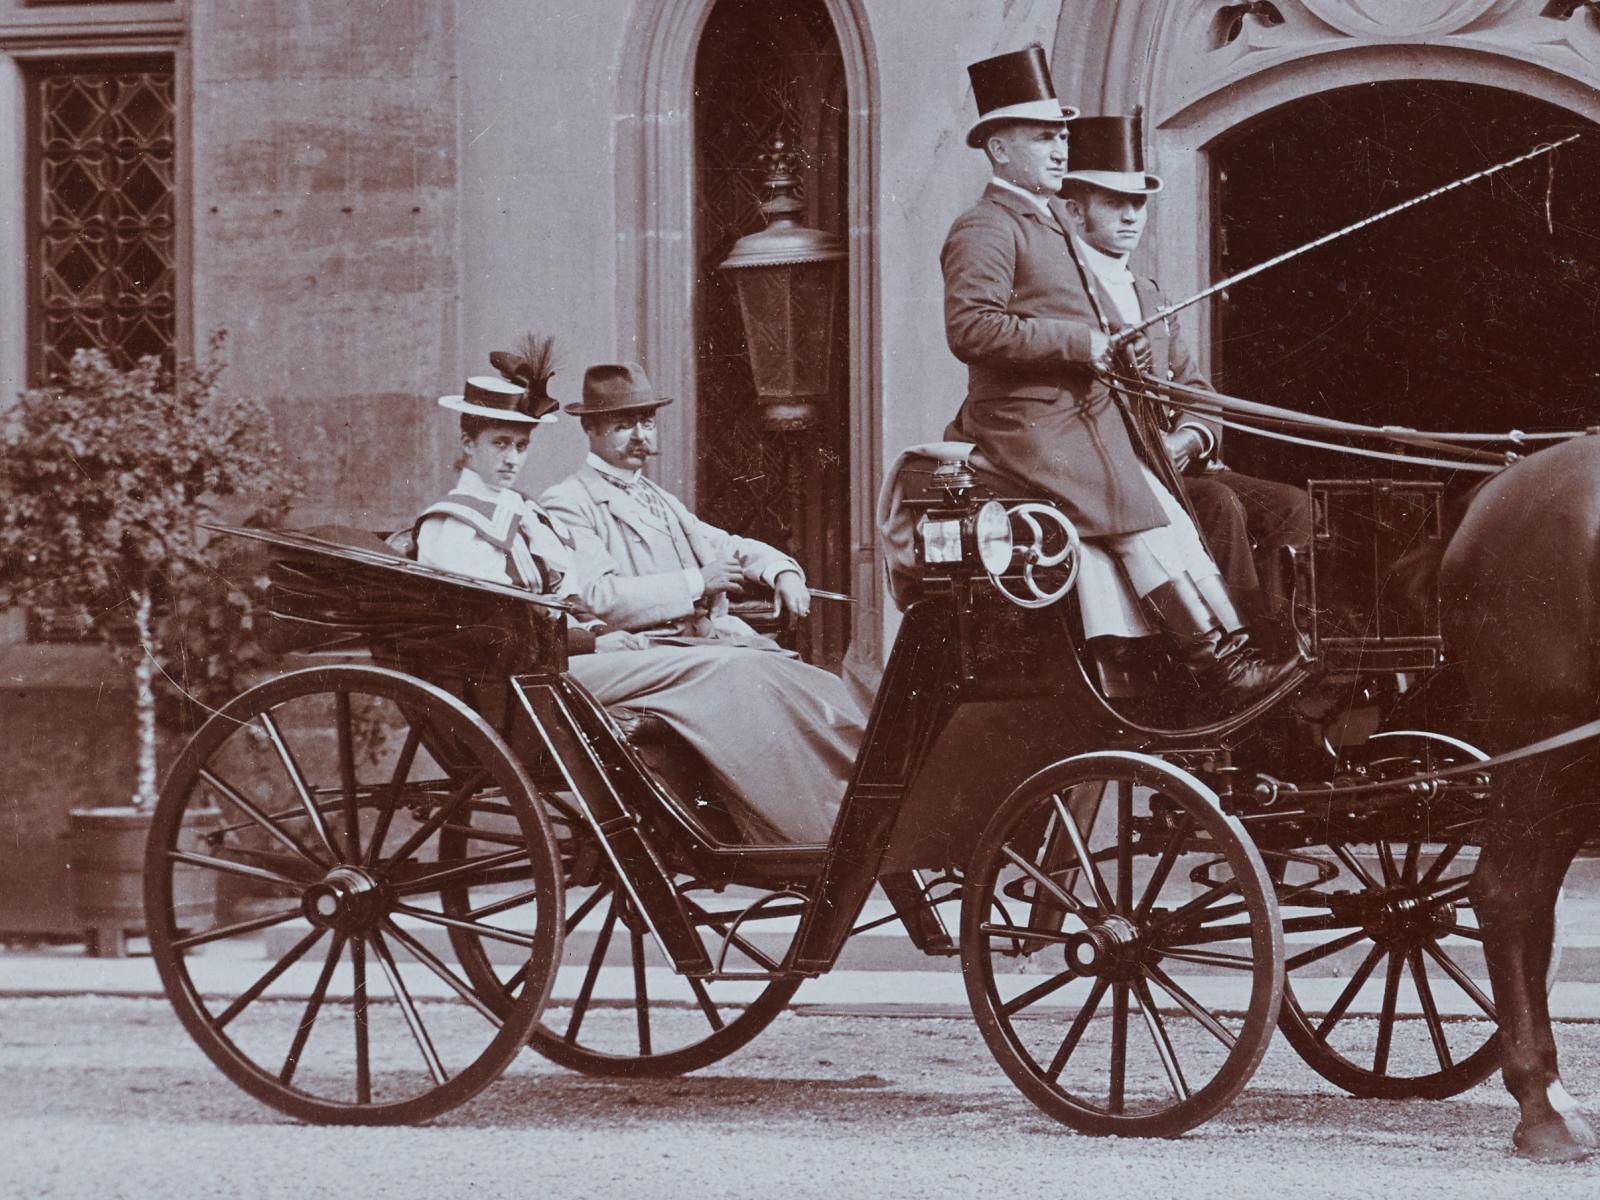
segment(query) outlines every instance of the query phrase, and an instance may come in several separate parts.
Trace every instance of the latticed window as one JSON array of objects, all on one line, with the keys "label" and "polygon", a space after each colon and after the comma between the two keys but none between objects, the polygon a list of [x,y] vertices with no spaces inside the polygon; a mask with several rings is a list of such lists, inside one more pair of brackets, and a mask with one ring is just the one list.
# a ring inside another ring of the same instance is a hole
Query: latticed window
[{"label": "latticed window", "polygon": [[30,375],[38,383],[61,375],[79,347],[99,347],[125,365],[148,353],[171,359],[175,344],[177,311],[174,74],[170,58],[53,61],[29,71],[29,162]]}]

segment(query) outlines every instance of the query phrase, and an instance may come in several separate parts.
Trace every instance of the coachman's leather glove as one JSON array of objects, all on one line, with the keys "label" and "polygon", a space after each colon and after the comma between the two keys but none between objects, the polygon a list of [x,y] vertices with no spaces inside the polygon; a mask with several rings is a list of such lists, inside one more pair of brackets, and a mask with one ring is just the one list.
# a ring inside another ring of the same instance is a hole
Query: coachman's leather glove
[{"label": "coachman's leather glove", "polygon": [[[1149,374],[1153,370],[1154,360],[1152,345],[1142,331],[1135,335],[1121,347],[1119,354],[1126,364],[1141,374]],[[1119,334],[1129,326],[1118,326],[1114,333]]]}]

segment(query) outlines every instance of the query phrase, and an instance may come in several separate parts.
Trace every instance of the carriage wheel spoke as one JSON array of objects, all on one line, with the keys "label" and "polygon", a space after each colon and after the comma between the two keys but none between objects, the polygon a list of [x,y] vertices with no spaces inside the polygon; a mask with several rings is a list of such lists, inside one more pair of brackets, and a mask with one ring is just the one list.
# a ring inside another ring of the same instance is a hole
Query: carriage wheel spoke
[{"label": "carriage wheel spoke", "polygon": [[231,1003],[212,1023],[217,1030],[224,1028],[292,966],[301,959],[327,931],[318,926],[307,933],[269,969]]},{"label": "carriage wheel spoke", "polygon": [[1134,916],[1136,923],[1147,917],[1175,865],[1195,820],[1191,814],[1184,813],[1181,819],[1172,829],[1137,905]]},{"label": "carriage wheel spoke", "polygon": [[1386,887],[1392,887],[1399,881],[1400,873],[1394,858],[1392,844],[1385,840],[1380,840],[1376,846],[1381,873]]},{"label": "carriage wheel spoke", "polygon": [[468,919],[476,920],[495,915],[526,904],[538,896],[538,889],[530,889],[467,911]]},{"label": "carriage wheel spoke", "polygon": [[1027,989],[1002,1005],[998,1010],[1001,1015],[1010,1016],[1036,1002],[1054,993],[1067,984],[1080,977],[1074,969],[1070,967],[1061,972]]},{"label": "carriage wheel spoke", "polygon": [[342,688],[335,692],[338,762],[343,801],[346,860],[353,862],[362,862],[356,771],[355,766],[353,722],[350,693]]},{"label": "carriage wheel spoke", "polygon": [[1249,956],[1222,952],[1163,946],[1159,952],[1163,959],[1169,958],[1197,964],[1233,970],[1249,971],[1254,969],[1254,959]]},{"label": "carriage wheel spoke", "polygon": [[294,879],[259,867],[189,851],[169,850],[167,856],[171,861],[204,868],[244,878],[255,880],[298,891],[306,885],[306,881]]},{"label": "carriage wheel spoke", "polygon": [[1481,928],[1463,925],[1457,922],[1453,922],[1444,928],[1447,933],[1481,943],[1484,939]]},{"label": "carriage wheel spoke", "polygon": [[1140,1012],[1169,1081],[1175,1099],[1181,1102],[1189,1099],[1190,1091],[1164,1023],[1153,1000],[1147,979],[1141,976],[1135,983],[1136,995]]},{"label": "carriage wheel spoke", "polygon": [[287,1055],[278,1076],[279,1082],[286,1086],[290,1084],[325,999],[327,990],[347,939],[345,934],[335,932],[321,971],[307,1002]]},{"label": "carriage wheel spoke", "polygon": [[1353,875],[1369,890],[1378,891],[1383,890],[1382,886],[1351,851],[1342,843],[1329,842],[1329,848],[1346,868]]},{"label": "carriage wheel spoke", "polygon": [[1117,911],[1126,914],[1133,910],[1133,902],[1132,786],[1125,781],[1117,781],[1115,785],[1117,822],[1117,870],[1116,891]]},{"label": "carriage wheel spoke", "polygon": [[421,745],[422,733],[415,725],[408,725],[408,730],[386,788],[386,800],[379,804],[377,819],[365,849],[364,865],[372,865],[380,855],[396,810],[401,789],[408,778],[417,753]]},{"label": "carriage wheel spoke", "polygon": [[1097,978],[1084,1004],[1066,1033],[1045,1073],[1050,1082],[1056,1082],[1081,1040],[1109,987],[1109,979]]},{"label": "carriage wheel spoke", "polygon": [[448,1081],[448,1076],[430,1037],[421,1016],[400,974],[398,966],[381,933],[375,930],[372,935],[373,950],[414,1040],[434,1082],[441,1086]]},{"label": "carriage wheel spoke", "polygon": [[301,907],[296,907],[209,929],[186,937],[173,940],[171,944],[174,950],[183,950],[242,934],[258,931],[285,922],[301,915]]},{"label": "carriage wheel spoke", "polygon": [[1108,1110],[1115,1115],[1121,1115],[1125,1108],[1125,1088],[1126,1084],[1129,988],[1125,982],[1117,981],[1112,984],[1113,1002],[1110,1054]]},{"label": "carriage wheel spoke", "polygon": [[397,896],[406,896],[442,890],[446,884],[466,886],[491,882],[487,875],[479,874],[529,860],[527,848],[523,846],[517,849],[467,860],[451,860],[450,865],[432,864],[443,868],[404,880],[393,887],[392,891]]},{"label": "carriage wheel spoke", "polygon": [[1425,943],[1423,949],[1478,1006],[1491,1020],[1498,1021],[1497,1009],[1492,1001],[1462,969],[1459,965],[1432,943]]},{"label": "carriage wheel spoke", "polygon": [[1357,929],[1322,944],[1300,952],[1286,959],[1285,964],[1285,972],[1291,972],[1336,953],[1366,939],[1366,929]]},{"label": "carriage wheel spoke", "polygon": [[241,792],[209,768],[201,768],[197,774],[209,787],[265,832],[301,859],[321,872],[327,869],[328,863],[314,854],[289,832],[280,826]]},{"label": "carriage wheel spoke", "polygon": [[487,771],[481,767],[476,767],[468,774],[467,778],[446,801],[414,830],[398,850],[382,860],[386,866],[404,861],[425,844],[440,828],[454,817],[466,800],[481,788],[487,776]]},{"label": "carriage wheel spoke", "polygon": [[1036,882],[1058,900],[1066,910],[1082,918],[1086,918],[1086,910],[1078,899],[1064,890],[1052,879],[1028,859],[1009,846],[1002,847],[1002,853]]},{"label": "carriage wheel spoke", "polygon": [[1379,1021],[1376,1046],[1374,1052],[1374,1073],[1379,1075],[1386,1074],[1395,1020],[1399,988],[1405,962],[1399,953],[1391,953],[1387,967],[1383,1000]]},{"label": "carriage wheel spoke", "polygon": [[989,937],[1005,938],[1017,943],[1031,941],[1046,944],[1064,944],[1071,940],[1071,935],[1043,929],[1032,929],[1024,926],[1002,925],[986,923],[979,926],[980,932]]},{"label": "carriage wheel spoke", "polygon": [[365,944],[359,937],[350,942],[353,978],[353,1005],[357,1103],[364,1105],[371,1104],[370,1039]]},{"label": "carriage wheel spoke", "polygon": [[618,899],[614,896],[596,940],[595,948],[578,995],[573,1004],[573,1009],[564,1038],[566,1042],[575,1044],[593,992],[618,916]]},{"label": "carriage wheel spoke", "polygon": [[1333,1028],[1342,1018],[1366,981],[1387,952],[1382,945],[1375,944],[1361,964],[1353,974],[1314,1032],[1315,1038],[1325,1044]]},{"label": "carriage wheel spoke", "polygon": [[423,944],[386,916],[383,921],[384,929],[397,941],[419,962],[426,967],[476,1011],[497,1028],[503,1027],[503,1019],[491,1010],[467,984],[462,981],[435,955]]},{"label": "carriage wheel spoke", "polygon": [[700,1007],[714,1031],[720,1031],[725,1027],[725,1023],[712,1000],[708,989],[703,981],[694,977],[688,977],[688,983],[695,996]]},{"label": "carriage wheel spoke", "polygon": [[1433,1047],[1441,1069],[1448,1070],[1454,1065],[1443,1026],[1420,950],[1413,947],[1408,956],[1408,962]]},{"label": "carriage wheel spoke", "polygon": [[1213,908],[1220,900],[1232,895],[1239,895],[1238,881],[1229,880],[1212,886],[1209,890],[1147,925],[1144,930],[1145,938],[1153,941],[1174,925],[1194,919],[1191,924],[1198,926],[1208,921],[1236,915],[1248,909],[1242,902]]},{"label": "carriage wheel spoke", "polygon": [[635,992],[635,1005],[640,1053],[641,1057],[648,1057],[651,1053],[651,1037],[645,961],[645,948],[642,930],[630,924],[629,933]]},{"label": "carriage wheel spoke", "polygon": [[1455,841],[1448,844],[1433,861],[1418,881],[1419,888],[1425,891],[1439,878],[1457,856],[1465,844],[1461,841]]},{"label": "carriage wheel spoke", "polygon": [[568,915],[564,928],[564,936],[570,936],[576,928],[583,920],[601,901],[610,891],[610,883],[604,883],[595,887],[590,896],[586,899]]},{"label": "carriage wheel spoke", "polygon": [[[1113,911],[1112,899],[1096,861],[1089,851],[1077,823],[1059,794],[1052,794],[1052,801],[1062,829],[1089,882],[1097,904],[1106,913]],[[1127,827],[1118,827],[1119,844],[1117,850],[1121,852],[1121,841],[1129,836]]]},{"label": "carriage wheel spoke", "polygon": [[308,822],[320,845],[334,862],[340,861],[341,857],[310,788],[289,747],[270,712],[262,711],[256,719],[265,732],[304,811]]},{"label": "carriage wheel spoke", "polygon": [[1158,966],[1151,965],[1145,968],[1145,974],[1191,1017],[1212,1035],[1217,1041],[1230,1050],[1236,1045],[1237,1039],[1220,1021],[1193,996]]},{"label": "carriage wheel spoke", "polygon": [[1401,875],[1402,881],[1407,884],[1415,884],[1417,880],[1418,866],[1422,843],[1418,840],[1411,840],[1407,845]]},{"label": "carriage wheel spoke", "polygon": [[531,949],[536,942],[533,935],[492,925],[451,917],[439,912],[404,904],[396,904],[393,911],[402,912],[418,921],[471,933],[476,936]]}]

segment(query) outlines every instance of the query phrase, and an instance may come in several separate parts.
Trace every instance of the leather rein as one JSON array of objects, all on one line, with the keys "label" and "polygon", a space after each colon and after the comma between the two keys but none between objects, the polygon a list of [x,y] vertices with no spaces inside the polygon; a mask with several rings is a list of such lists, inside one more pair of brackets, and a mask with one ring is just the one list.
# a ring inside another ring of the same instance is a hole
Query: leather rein
[{"label": "leather rein", "polygon": [[[1139,373],[1111,370],[1102,375],[1114,391],[1154,393],[1173,408],[1215,419],[1226,429],[1336,453],[1437,468],[1495,474],[1521,457],[1516,449],[1499,452],[1472,448],[1474,444],[1508,443],[1519,448],[1534,442],[1557,442],[1597,433],[1600,429],[1528,433],[1516,429],[1503,433],[1478,433],[1451,431],[1422,431],[1396,426],[1374,426],[1303,413]],[[1349,437],[1431,452],[1430,456],[1345,445],[1313,437],[1310,433]]]}]

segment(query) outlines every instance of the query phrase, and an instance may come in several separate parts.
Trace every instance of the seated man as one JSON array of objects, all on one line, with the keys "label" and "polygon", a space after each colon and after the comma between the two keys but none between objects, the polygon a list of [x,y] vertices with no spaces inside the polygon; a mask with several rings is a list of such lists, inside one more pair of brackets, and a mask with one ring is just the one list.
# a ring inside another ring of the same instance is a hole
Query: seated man
[{"label": "seated man", "polygon": [[[695,748],[743,804],[733,815],[750,842],[822,842],[828,839],[866,722],[837,678],[785,655],[729,646],[651,648],[639,636],[591,621],[594,653],[574,653],[568,671],[602,703],[656,714]],[[596,551],[592,537],[582,539],[512,486],[526,459],[532,429],[553,418],[555,404],[544,393],[545,371],[509,382],[491,377],[470,378],[462,394],[440,397],[440,405],[459,412],[464,465],[454,490],[420,515],[414,529],[419,562],[572,600],[578,597],[583,555]]]},{"label": "seated man", "polygon": [[584,605],[611,625],[626,629],[715,638],[752,638],[755,632],[744,622],[729,614],[727,593],[753,582],[775,590],[780,610],[795,617],[807,616],[811,600],[798,562],[757,539],[735,536],[695,517],[679,499],[643,475],[642,469],[657,452],[656,412],[673,401],[659,396],[638,363],[592,365],[585,374],[581,402],[567,404],[566,412],[579,416],[591,447],[584,466],[540,495],[540,503],[569,526],[589,533],[598,544],[599,564],[578,584]]}]

